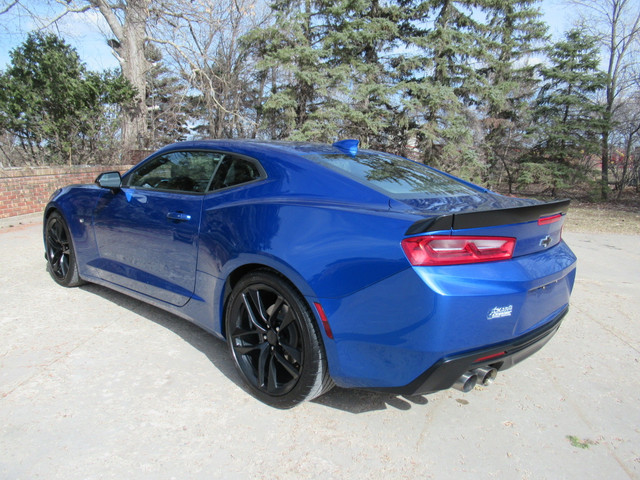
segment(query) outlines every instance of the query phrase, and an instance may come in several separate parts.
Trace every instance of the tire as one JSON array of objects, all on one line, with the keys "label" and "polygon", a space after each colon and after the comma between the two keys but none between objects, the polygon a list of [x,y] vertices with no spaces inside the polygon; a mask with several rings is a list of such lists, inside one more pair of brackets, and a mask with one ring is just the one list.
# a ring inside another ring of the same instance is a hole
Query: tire
[{"label": "tire", "polygon": [[225,322],[227,341],[237,369],[251,392],[256,398],[273,407],[285,409],[319,396],[333,387],[333,383],[329,376],[321,335],[309,307],[301,294],[283,278],[271,272],[262,270],[250,274],[241,279],[231,293],[225,311]]},{"label": "tire", "polygon": [[57,212],[53,212],[47,219],[45,230],[45,242],[47,265],[47,269],[54,281],[63,286],[68,287],[75,287],[84,283],[79,276],[77,263],[73,244],[69,230],[65,221],[61,215]]}]

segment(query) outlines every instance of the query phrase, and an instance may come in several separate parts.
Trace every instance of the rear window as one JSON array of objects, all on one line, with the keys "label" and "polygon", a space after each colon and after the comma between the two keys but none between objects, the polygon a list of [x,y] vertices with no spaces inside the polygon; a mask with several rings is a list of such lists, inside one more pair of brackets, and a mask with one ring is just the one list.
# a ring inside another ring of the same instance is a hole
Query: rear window
[{"label": "rear window", "polygon": [[382,191],[388,195],[401,198],[406,198],[432,196],[452,196],[478,194],[476,190],[441,173],[424,165],[403,158],[388,154],[378,153],[359,152],[355,157],[337,154],[323,155],[314,155],[307,157],[314,161],[367,185]]}]

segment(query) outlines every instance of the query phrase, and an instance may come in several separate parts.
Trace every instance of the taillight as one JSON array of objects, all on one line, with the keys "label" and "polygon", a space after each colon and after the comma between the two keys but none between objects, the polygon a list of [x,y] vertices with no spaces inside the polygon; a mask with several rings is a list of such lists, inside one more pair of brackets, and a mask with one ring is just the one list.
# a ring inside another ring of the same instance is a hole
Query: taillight
[{"label": "taillight", "polygon": [[447,265],[475,263],[508,259],[512,257],[516,239],[507,237],[428,236],[406,237],[402,242],[402,247],[408,259],[413,266],[424,266]]}]

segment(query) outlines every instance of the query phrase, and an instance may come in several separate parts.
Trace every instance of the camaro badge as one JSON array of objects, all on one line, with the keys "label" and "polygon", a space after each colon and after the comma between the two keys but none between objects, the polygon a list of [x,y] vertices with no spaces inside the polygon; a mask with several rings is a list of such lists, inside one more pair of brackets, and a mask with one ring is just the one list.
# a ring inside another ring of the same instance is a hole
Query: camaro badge
[{"label": "camaro badge", "polygon": [[501,307],[495,307],[488,312],[487,319],[490,320],[498,318],[509,317],[512,315],[513,307],[512,305]]}]

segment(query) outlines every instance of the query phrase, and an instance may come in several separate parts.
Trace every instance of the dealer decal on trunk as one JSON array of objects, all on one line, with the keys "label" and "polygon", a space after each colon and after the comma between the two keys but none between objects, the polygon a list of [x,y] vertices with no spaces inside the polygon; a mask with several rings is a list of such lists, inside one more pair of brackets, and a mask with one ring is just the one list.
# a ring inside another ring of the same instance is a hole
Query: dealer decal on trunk
[{"label": "dealer decal on trunk", "polygon": [[490,320],[498,318],[510,317],[512,315],[513,307],[512,305],[501,307],[495,307],[488,312],[487,319]]}]

